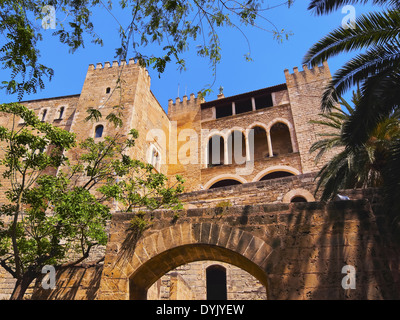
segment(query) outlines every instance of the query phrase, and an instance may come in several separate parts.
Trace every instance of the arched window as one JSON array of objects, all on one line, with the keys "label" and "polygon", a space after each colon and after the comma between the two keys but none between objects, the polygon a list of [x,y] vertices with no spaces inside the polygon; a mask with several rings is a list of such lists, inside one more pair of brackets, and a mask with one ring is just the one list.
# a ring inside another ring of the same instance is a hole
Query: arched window
[{"label": "arched window", "polygon": [[296,196],[292,198],[290,202],[294,203],[303,202],[307,202],[307,201],[304,197],[300,196]]},{"label": "arched window", "polygon": [[99,138],[102,137],[103,133],[104,127],[103,125],[98,125],[97,127],[96,125],[95,132],[95,138]]},{"label": "arched window", "polygon": [[208,143],[208,167],[218,166],[224,164],[224,141],[222,137],[218,135],[213,135],[215,136],[211,137]]},{"label": "arched window", "polygon": [[41,120],[43,123],[46,119],[47,111],[47,109],[44,109],[42,112],[42,116]]},{"label": "arched window", "polygon": [[226,269],[219,265],[212,265],[207,268],[206,271],[207,298],[207,300],[227,300],[227,296],[226,273]]},{"label": "arched window", "polygon": [[223,187],[237,185],[242,184],[242,183],[236,180],[232,179],[224,179],[226,180],[221,180],[215,183],[210,187],[208,188],[211,189]]},{"label": "arched window", "polygon": [[64,112],[65,108],[63,105],[59,110],[59,115],[58,119],[62,119],[63,117]]},{"label": "arched window", "polygon": [[155,149],[153,149],[151,156],[151,164],[155,169],[159,171],[160,163],[160,156],[159,152]]},{"label": "arched window", "polygon": [[288,127],[285,123],[277,122],[271,127],[270,132],[271,139],[273,152],[274,155],[281,155],[283,154],[292,153],[293,151],[291,140],[290,132]]},{"label": "arched window", "polygon": [[276,172],[272,172],[264,176],[259,180],[261,181],[270,180],[284,177],[293,176],[294,176],[294,174],[289,172],[281,171],[274,171]]},{"label": "arched window", "polygon": [[267,158],[269,156],[268,143],[267,134],[264,128],[263,128],[259,126],[255,126],[254,128],[249,131],[249,137],[248,135],[250,156],[251,160]]},{"label": "arched window", "polygon": [[228,138],[228,164],[242,164],[246,162],[246,150],[245,139],[244,134],[240,131],[235,130],[231,133]]}]

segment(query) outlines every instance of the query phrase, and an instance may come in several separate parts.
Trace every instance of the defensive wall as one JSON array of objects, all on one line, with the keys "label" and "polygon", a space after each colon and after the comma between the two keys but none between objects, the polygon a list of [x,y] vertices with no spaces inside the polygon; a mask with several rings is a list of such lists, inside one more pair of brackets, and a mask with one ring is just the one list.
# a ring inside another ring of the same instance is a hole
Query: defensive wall
[{"label": "defensive wall", "polygon": [[[189,209],[181,211],[178,219],[174,219],[171,212],[162,210],[153,213],[151,217],[152,225],[139,238],[129,226],[133,215],[115,213],[111,222],[109,241],[106,251],[106,259],[102,268],[84,267],[63,271],[59,276],[56,290],[39,289],[33,294],[33,298],[68,299],[145,299],[149,288],[167,272],[194,261],[218,261],[239,267],[255,277],[265,287],[266,299],[399,299],[398,259],[393,247],[387,243],[385,218],[375,211],[380,206],[370,191],[367,197],[363,197],[361,192],[355,192],[359,200],[337,201],[325,204],[320,202],[263,204],[217,208]],[[344,289],[341,282],[346,275],[341,269],[348,265],[355,267],[356,289]],[[171,293],[170,298],[179,297],[179,290]],[[188,289],[181,280],[181,288]],[[172,273],[171,281],[180,282],[174,278]]]}]

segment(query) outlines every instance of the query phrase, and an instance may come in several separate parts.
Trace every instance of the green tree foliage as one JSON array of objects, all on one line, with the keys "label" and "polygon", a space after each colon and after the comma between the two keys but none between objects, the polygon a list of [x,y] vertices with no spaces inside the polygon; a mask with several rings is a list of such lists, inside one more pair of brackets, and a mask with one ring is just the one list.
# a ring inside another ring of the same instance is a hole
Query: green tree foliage
[{"label": "green tree foliage", "polygon": [[[397,88],[399,84],[400,48],[398,37],[400,26],[399,1],[391,0],[374,0],[370,2],[383,7],[382,11],[369,13],[358,17],[355,24],[355,28],[346,28],[342,26],[331,32],[310,48],[304,59],[304,63],[315,65],[342,53],[360,50],[365,52],[356,55],[351,59],[334,74],[332,80],[325,90],[322,100],[322,109],[329,111],[338,101],[338,97],[343,95],[347,91],[354,86],[359,85],[361,92],[361,97],[352,121],[348,122],[344,131],[344,137],[348,145],[356,146],[362,144],[368,139],[369,135],[381,119],[389,116],[393,110],[398,108],[399,94]],[[308,8],[317,14],[326,14],[346,4],[363,4],[369,1],[363,0],[329,0],[319,1],[313,0]]]},{"label": "green tree foliage", "polygon": [[[77,264],[88,258],[92,247],[107,244],[106,226],[111,210],[134,212],[164,208],[177,209],[181,207],[178,196],[183,190],[183,180],[179,175],[172,186],[165,176],[159,173],[155,173],[152,166],[130,158],[127,154],[134,145],[138,135],[136,130],[131,130],[128,139],[118,135],[96,142],[91,137],[77,145],[74,134],[40,121],[33,112],[20,104],[0,104],[0,111],[12,119],[10,128],[0,126],[0,138],[3,156],[0,162],[3,169],[2,180],[4,186],[10,186],[6,193],[8,202],[0,206],[0,266],[7,270],[17,281],[11,299],[21,299],[30,283],[41,274],[42,266],[49,265],[64,267]],[[65,155],[65,151],[76,149],[77,159],[69,160]]]},{"label": "green tree foliage", "polygon": [[[103,41],[97,33],[92,20],[94,11],[102,10],[112,15],[120,26],[118,34],[121,40],[121,46],[116,49],[116,57],[120,61],[132,56],[143,66],[150,67],[162,73],[168,63],[175,62],[180,69],[185,69],[185,60],[182,55],[190,46],[195,47],[197,54],[210,60],[213,71],[221,58],[221,52],[218,27],[231,27],[241,30],[241,26],[253,26],[273,33],[274,38],[280,41],[291,34],[283,29],[279,29],[264,16],[265,12],[278,6],[284,5],[290,7],[295,0],[283,1],[267,5],[261,0],[227,1],[194,0],[190,1],[172,0],[123,0],[119,1],[83,0],[51,0],[47,1],[29,0],[0,0],[0,32],[8,40],[0,48],[0,60],[5,68],[11,70],[12,78],[2,82],[8,93],[18,93],[20,100],[25,93],[33,93],[44,88],[43,78],[53,77],[53,69],[40,63],[40,53],[36,46],[43,38],[42,34],[43,30],[39,22],[48,17],[48,11],[41,11],[47,5],[53,6],[58,16],[63,13],[62,19],[57,17],[54,35],[73,52],[85,46],[85,41],[89,35],[92,42],[102,45]],[[161,54],[149,56],[143,53],[142,48],[152,43],[163,49]],[[123,14],[128,13],[129,18],[127,22],[111,12],[114,6]]]},{"label": "green tree foliage", "polygon": [[[399,118],[400,84],[400,45],[399,41],[400,21],[400,0],[311,0],[308,8],[318,15],[328,14],[344,5],[372,3],[383,10],[358,16],[355,22],[355,28],[338,27],[310,48],[303,61],[313,66],[339,54],[356,51],[362,51],[351,59],[334,74],[332,80],[325,90],[322,100],[322,110],[330,112],[338,102],[340,97],[352,87],[357,85],[360,90],[360,95],[353,113],[343,124],[340,138],[347,154],[341,153],[343,157],[341,162],[330,163],[332,171],[336,170],[340,181],[345,175],[346,170],[352,170],[360,165],[354,161],[345,162],[351,155],[356,159],[365,152],[364,160],[370,154],[366,148],[371,142],[371,138],[375,136],[375,143],[383,143],[385,154],[380,161],[375,160],[379,170],[379,177],[376,182],[383,180],[382,188],[384,192],[386,213],[392,217],[396,232],[400,227],[400,207],[397,200],[400,196],[400,139],[394,132],[390,133],[390,144],[386,143],[388,139],[376,136],[376,130],[385,125],[385,121],[395,121]],[[380,170],[383,162],[385,170]],[[335,181],[333,174],[330,181]]]},{"label": "green tree foliage", "polygon": [[320,134],[323,138],[312,145],[309,152],[318,152],[316,155],[316,162],[320,161],[322,155],[329,151],[336,150],[335,154],[329,162],[324,165],[317,175],[318,182],[316,193],[321,187],[323,188],[321,200],[325,201],[333,199],[340,190],[356,188],[383,187],[388,183],[387,171],[390,166],[390,159],[393,146],[400,138],[400,129],[399,112],[395,112],[387,118],[381,120],[371,133],[367,141],[363,144],[354,148],[348,148],[345,140],[343,137],[343,132],[347,122],[351,121],[358,106],[358,102],[361,97],[359,92],[353,94],[352,102],[356,106],[353,107],[343,99],[340,99],[342,107],[333,107],[330,113],[321,113],[322,120],[314,120],[310,122],[323,125],[331,128],[330,133]]}]

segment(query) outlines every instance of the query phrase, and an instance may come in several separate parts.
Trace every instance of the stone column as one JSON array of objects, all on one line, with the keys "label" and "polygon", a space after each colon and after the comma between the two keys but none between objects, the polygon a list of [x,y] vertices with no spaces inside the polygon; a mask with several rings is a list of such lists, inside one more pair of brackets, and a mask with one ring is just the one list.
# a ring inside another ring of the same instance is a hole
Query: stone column
[{"label": "stone column", "polygon": [[272,141],[271,140],[270,131],[266,132],[267,134],[267,140],[269,153],[269,157],[273,157]]}]

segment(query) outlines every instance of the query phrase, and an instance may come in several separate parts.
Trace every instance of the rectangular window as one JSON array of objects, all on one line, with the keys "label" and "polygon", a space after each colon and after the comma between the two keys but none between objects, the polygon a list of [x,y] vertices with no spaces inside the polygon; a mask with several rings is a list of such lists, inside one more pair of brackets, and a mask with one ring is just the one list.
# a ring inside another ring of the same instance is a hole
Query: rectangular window
[{"label": "rectangular window", "polygon": [[268,95],[264,95],[256,97],[255,98],[256,110],[267,108],[273,106],[272,95],[270,94],[266,94]]},{"label": "rectangular window", "polygon": [[236,101],[235,104],[236,114],[239,114],[252,111],[252,103],[251,99],[248,99],[244,100]]},{"label": "rectangular window", "polygon": [[217,119],[225,117],[233,115],[232,114],[232,105],[231,103],[223,105],[217,106],[216,107],[216,117]]}]

